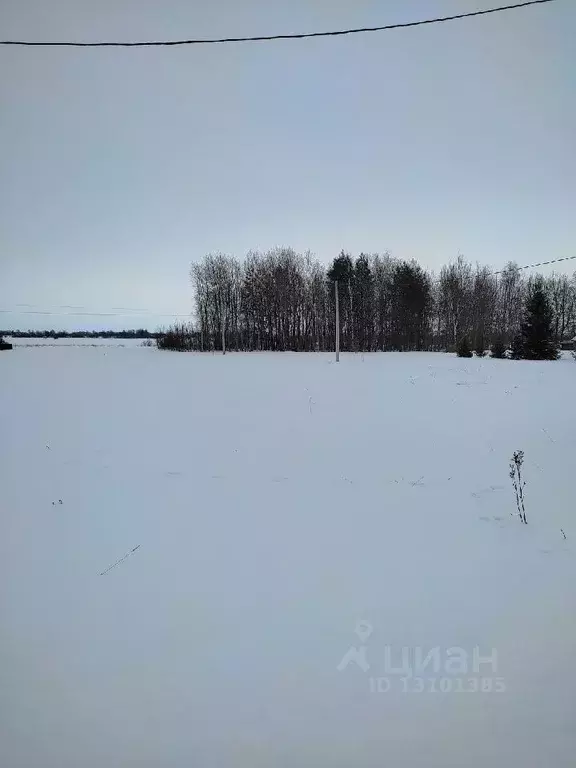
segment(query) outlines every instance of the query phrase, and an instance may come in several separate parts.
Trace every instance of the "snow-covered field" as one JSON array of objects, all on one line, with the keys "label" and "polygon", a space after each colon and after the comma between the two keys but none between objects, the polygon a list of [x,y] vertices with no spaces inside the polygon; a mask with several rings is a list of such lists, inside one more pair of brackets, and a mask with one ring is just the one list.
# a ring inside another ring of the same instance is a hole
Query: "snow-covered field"
[{"label": "snow-covered field", "polygon": [[[267,354],[181,355],[134,346],[22,348],[0,354],[1,670],[0,762],[7,768],[282,768],[309,767],[568,768],[575,760],[576,535],[575,474],[576,460],[575,362],[569,357],[556,363],[462,360],[438,353],[345,355],[337,366],[328,355]],[[527,526],[519,522],[507,467],[516,449],[523,449]],[[423,671],[417,661],[431,651],[430,662]]]},{"label": "snow-covered field", "polygon": [[33,347],[129,347],[142,346],[143,339],[92,338],[41,338],[21,337],[15,338],[8,336],[5,339],[15,346],[28,348]]}]

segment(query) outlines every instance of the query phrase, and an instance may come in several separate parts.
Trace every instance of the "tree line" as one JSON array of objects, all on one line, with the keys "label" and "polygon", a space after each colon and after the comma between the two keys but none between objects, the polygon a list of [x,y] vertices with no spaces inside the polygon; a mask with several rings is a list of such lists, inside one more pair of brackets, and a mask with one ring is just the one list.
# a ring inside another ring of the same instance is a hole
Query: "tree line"
[{"label": "tree line", "polygon": [[301,254],[285,246],[265,252],[250,252],[244,260],[218,253],[208,255],[200,262],[192,265],[190,275],[194,292],[195,318],[191,323],[175,325],[160,337],[160,347],[220,351],[224,342],[227,350],[324,351],[335,349],[335,297],[338,290],[340,317],[340,342],[342,351],[415,350],[455,349],[464,336],[475,349],[487,348],[496,341],[509,346],[520,332],[526,299],[537,284],[542,286],[552,311],[552,331],[555,344],[576,336],[576,276],[556,274],[547,277],[528,275],[511,262],[495,276],[487,266],[473,265],[460,256],[435,275],[416,262],[397,259],[388,254],[361,254],[355,258],[342,251],[327,268],[309,253]]},{"label": "tree line", "polygon": [[42,338],[46,339],[50,338],[54,339],[65,338],[98,338],[107,339],[111,338],[124,339],[142,339],[155,338],[160,334],[156,333],[152,333],[145,329],[126,330],[116,331],[109,330],[91,331],[77,331],[33,330],[21,330],[6,330],[0,331],[0,336],[9,336],[15,338]]}]

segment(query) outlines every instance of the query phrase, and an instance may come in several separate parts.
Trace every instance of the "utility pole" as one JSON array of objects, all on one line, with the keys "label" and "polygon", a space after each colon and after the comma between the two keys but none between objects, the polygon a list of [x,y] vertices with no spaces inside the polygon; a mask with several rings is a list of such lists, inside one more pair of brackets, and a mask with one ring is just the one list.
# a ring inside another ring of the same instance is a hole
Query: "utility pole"
[{"label": "utility pole", "polygon": [[226,345],[225,332],[226,318],[226,314],[223,310],[222,315],[222,352],[224,356],[226,353]]},{"label": "utility pole", "polygon": [[338,282],[336,279],[335,284],[335,350],[336,356],[335,358],[336,362],[339,362],[340,356],[340,332],[339,309],[339,299]]}]

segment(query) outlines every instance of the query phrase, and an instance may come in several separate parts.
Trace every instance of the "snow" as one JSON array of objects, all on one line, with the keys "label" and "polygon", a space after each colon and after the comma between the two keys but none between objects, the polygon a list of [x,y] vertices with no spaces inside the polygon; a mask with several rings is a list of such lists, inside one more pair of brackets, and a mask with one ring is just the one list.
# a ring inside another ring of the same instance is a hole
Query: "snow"
[{"label": "snow", "polygon": [[[343,355],[337,366],[328,354],[168,354],[133,344],[125,347],[18,347],[0,356],[1,655],[0,738],[6,768],[63,768],[323,766],[374,768],[572,766],[575,752],[573,650],[576,642],[574,484],[576,365],[570,356],[552,364],[459,358],[428,353]],[[470,656],[468,670],[458,676],[429,668],[407,680],[386,667],[386,646],[397,668],[404,647],[415,653],[459,647]],[[523,449],[527,526],[517,518],[507,463],[515,450]],[[471,678],[500,679],[504,692],[457,692]],[[471,669],[474,647],[486,658],[496,649],[497,663]],[[371,668],[341,663],[350,649]],[[452,677],[452,692],[438,692],[441,678]],[[387,692],[371,692],[379,677]]]},{"label": "snow", "polygon": [[5,339],[15,346],[28,348],[34,347],[127,347],[142,346],[143,339],[92,338],[69,338],[71,337],[51,338],[15,337],[6,336]]}]

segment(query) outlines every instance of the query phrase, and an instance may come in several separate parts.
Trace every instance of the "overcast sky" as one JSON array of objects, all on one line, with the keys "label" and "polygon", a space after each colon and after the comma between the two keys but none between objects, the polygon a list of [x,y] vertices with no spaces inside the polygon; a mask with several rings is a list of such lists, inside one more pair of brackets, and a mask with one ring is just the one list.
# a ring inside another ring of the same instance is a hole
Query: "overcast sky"
[{"label": "overcast sky", "polygon": [[[433,270],[462,253],[469,259],[499,267],[511,258],[521,264],[574,255],[574,212],[576,208],[576,63],[575,59],[576,1],[562,0],[547,5],[433,26],[337,38],[220,46],[138,49],[0,48],[1,123],[0,258],[0,308],[18,311],[0,315],[0,327],[155,327],[166,320],[153,314],[190,311],[189,265],[211,250],[243,255],[248,249],[290,245],[299,250],[310,249],[326,263],[343,248],[353,253],[390,250],[398,258],[415,258]],[[271,34],[384,24],[470,11],[500,3],[488,0],[127,0],[0,0],[0,24],[3,39],[126,40]],[[142,316],[111,318],[24,315],[25,303],[29,310],[73,311],[68,306],[103,312],[124,308],[146,309]]]}]

